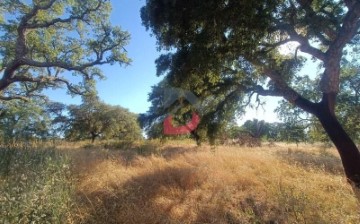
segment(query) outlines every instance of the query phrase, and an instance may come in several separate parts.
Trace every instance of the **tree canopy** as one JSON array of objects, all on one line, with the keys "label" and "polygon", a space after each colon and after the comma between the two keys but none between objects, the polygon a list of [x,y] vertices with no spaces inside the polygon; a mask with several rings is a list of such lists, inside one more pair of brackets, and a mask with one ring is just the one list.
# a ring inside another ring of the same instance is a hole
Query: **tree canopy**
[{"label": "tree canopy", "polygon": [[[218,129],[213,126],[232,118],[235,113],[243,110],[252,96],[273,96],[282,97],[287,101],[317,118],[339,151],[348,180],[360,187],[360,152],[337,118],[335,108],[340,87],[341,61],[347,53],[357,47],[360,41],[360,2],[356,0],[285,0],[263,1],[243,0],[245,1],[229,0],[220,1],[214,0],[207,1],[193,0],[147,0],[141,11],[144,26],[156,36],[159,49],[169,51],[156,59],[157,75],[163,75],[168,85],[189,90],[214,110],[206,110],[202,115],[209,134]],[[306,93],[297,88],[300,76],[299,72],[308,58],[300,56],[299,51],[307,55],[321,64],[322,72],[317,80],[316,85],[319,90],[315,98],[309,98]],[[286,54],[281,51],[281,47],[291,43],[298,45],[292,52]]]},{"label": "tree canopy", "polygon": [[13,143],[20,140],[45,139],[49,137],[49,133],[48,130],[50,126],[51,120],[49,115],[43,106],[43,102],[39,101],[31,100],[25,103],[25,102],[17,100],[12,101],[6,101],[0,105],[0,142],[5,143]]},{"label": "tree canopy", "polygon": [[[41,95],[41,89],[65,87],[72,94],[83,94],[93,87],[93,79],[105,77],[98,66],[105,64],[127,64],[131,61],[127,57],[124,47],[128,42],[130,37],[129,33],[123,31],[117,26],[113,26],[110,22],[111,5],[109,0],[90,0],[86,1],[76,0],[42,0],[24,1],[2,0],[0,4],[0,100],[23,99]],[[75,79],[70,74],[79,78]]]},{"label": "tree canopy", "polygon": [[64,136],[69,139],[76,140],[91,139],[93,143],[96,138],[111,139],[116,138],[122,140],[137,140],[142,138],[142,135],[140,127],[137,121],[137,116],[126,109],[119,106],[112,106],[104,103],[95,96],[88,95],[83,97],[83,103],[80,105],[71,105],[68,107],[69,113],[69,117],[66,122],[69,124]]}]

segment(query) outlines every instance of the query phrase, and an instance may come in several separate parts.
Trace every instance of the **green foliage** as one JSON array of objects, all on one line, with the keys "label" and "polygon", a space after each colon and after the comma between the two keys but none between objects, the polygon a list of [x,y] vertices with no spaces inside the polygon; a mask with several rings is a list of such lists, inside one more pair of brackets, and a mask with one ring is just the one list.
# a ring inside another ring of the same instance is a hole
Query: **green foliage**
[{"label": "green foliage", "polygon": [[355,141],[360,142],[360,118],[359,114],[360,108],[360,63],[355,59],[350,62],[344,62],[342,70],[341,85],[340,87],[342,90],[341,94],[338,95],[338,103],[336,111],[339,116],[339,121],[343,124],[344,128],[348,133]]},{"label": "green foliage", "polygon": [[0,141],[6,144],[21,140],[44,139],[48,138],[48,129],[50,126],[50,118],[46,112],[41,101],[31,100],[26,102],[19,100],[15,100],[11,101],[4,102],[0,106]]},{"label": "green foliage", "polygon": [[[341,72],[340,87],[342,91],[337,95],[337,102],[336,111],[339,120],[349,135],[356,141],[360,142],[360,122],[358,112],[360,109],[360,81],[359,76],[360,66],[357,61],[351,61],[343,60]],[[276,110],[280,117],[286,122],[305,126],[309,126],[308,135],[309,139],[313,141],[329,142],[330,140],[321,126],[320,122],[313,116],[304,112],[299,108],[292,105],[285,101],[282,101]],[[314,84],[319,78],[311,79],[307,76],[299,80],[297,87],[299,91],[303,92],[306,97],[315,101],[319,101],[321,97],[319,91]]]},{"label": "green foliage", "polygon": [[0,148],[0,221],[2,223],[65,223],[70,221],[70,213],[73,205],[72,201],[74,191],[73,180],[70,175],[70,161],[67,157],[52,149],[36,149]]},{"label": "green foliage", "polygon": [[[142,10],[143,24],[154,33],[158,40],[159,47],[165,49],[176,48],[177,51],[160,56],[156,62],[158,75],[166,74],[164,82],[168,86],[175,86],[187,90],[191,90],[202,102],[201,108],[198,112],[202,115],[199,127],[200,132],[207,131],[207,136],[212,140],[225,126],[228,121],[234,119],[234,114],[244,111],[239,106],[244,97],[244,93],[258,83],[264,81],[256,72],[246,60],[239,59],[239,54],[250,55],[265,31],[268,25],[271,9],[276,5],[268,4],[268,9],[264,8],[263,2],[243,1],[239,2],[231,1],[226,2],[216,1],[205,2],[199,1],[147,1],[147,5]],[[154,94],[150,94],[149,100],[153,102],[154,107],[149,110],[148,115],[156,120],[169,111],[160,111],[164,104],[159,103],[159,97],[153,97],[159,94],[159,89],[164,88],[164,84],[153,89]],[[190,110],[183,106],[184,110],[178,113],[186,113]],[[237,8],[241,11],[231,10]]]},{"label": "green foliage", "polygon": [[96,96],[90,95],[83,97],[83,103],[80,105],[71,105],[68,107],[69,113],[69,128],[65,133],[67,138],[75,140],[87,139],[91,138],[93,142],[98,136],[105,139],[118,138],[122,140],[134,140],[142,138],[141,130],[137,121],[137,116],[126,109],[119,106],[111,106],[100,101]]},{"label": "green foliage", "polygon": [[50,118],[51,122],[51,124],[48,130],[49,134],[49,136],[53,138],[53,139],[58,138],[64,137],[64,133],[68,127],[69,123],[68,124],[67,107],[65,104],[57,102],[48,102],[45,107],[46,112]]},{"label": "green foliage", "polygon": [[246,136],[264,140],[272,141],[293,142],[300,142],[307,141],[306,127],[298,123],[280,122],[269,123],[262,120],[254,119],[245,121],[243,125],[239,126],[235,123],[229,123],[225,129],[221,134],[220,132],[220,137],[224,140],[234,139],[234,140],[238,139],[242,136]]},{"label": "green foliage", "polygon": [[136,140],[142,138],[142,133],[137,120],[137,116],[126,109],[119,106],[114,106],[103,103],[94,95],[87,95],[83,97],[84,103],[80,105],[67,105],[56,102],[30,100],[26,102],[21,100],[4,101],[0,106],[0,143],[7,145],[22,143],[28,144],[32,141],[45,140],[43,141],[59,139],[66,137],[73,140],[78,140],[90,138],[94,140],[98,137],[105,139],[110,139],[115,138],[123,140]]},{"label": "green foliage", "polygon": [[[169,87],[176,87],[193,92],[201,102],[200,108],[201,120],[198,130],[204,132],[211,141],[226,130],[227,125],[245,110],[245,106],[250,106],[255,95],[257,103],[261,104],[259,96],[280,96],[293,105],[282,105],[281,116],[292,117],[302,114],[301,110],[316,114],[316,107],[325,99],[328,93],[337,94],[340,86],[338,69],[343,53],[347,54],[344,48],[349,42],[349,49],[354,49],[359,42],[358,27],[358,10],[360,6],[352,1],[292,1],[288,0],[270,1],[255,1],[251,0],[237,1],[203,1],[197,0],[171,1],[147,0],[141,11],[143,25],[155,35],[159,49],[167,51],[156,60],[157,76],[164,75],[164,81],[154,88],[148,99],[153,105],[143,119],[148,127],[159,124],[172,109],[165,110],[160,90]],[[301,76],[298,72],[311,56],[313,60],[320,62],[322,73],[318,78],[312,79],[308,76]],[[307,122],[298,123],[293,119],[286,119],[285,126],[296,130],[305,129]],[[179,102],[171,108],[182,107],[177,113],[181,116],[189,112],[191,105],[183,105]],[[289,52],[283,52],[282,47],[289,43],[297,43],[298,47]],[[357,121],[339,113],[341,118],[357,125]],[[303,138],[304,131],[295,131],[296,138]],[[298,51],[306,52],[310,57],[299,57]],[[355,109],[356,105],[348,103],[348,108]],[[341,77],[342,85],[347,82]],[[313,118],[305,116],[305,120]],[[284,136],[280,138],[290,139]]]},{"label": "green foliage", "polygon": [[258,119],[254,119],[251,121],[252,120],[247,120],[242,126],[245,130],[249,132],[253,137],[260,138],[266,135],[269,131],[269,125],[263,120],[259,121]]},{"label": "green foliage", "polygon": [[278,141],[289,142],[295,142],[297,143],[302,142],[306,142],[308,139],[306,131],[306,126],[302,125],[298,123],[290,123],[286,122],[284,123],[273,123],[270,125],[268,138],[271,139]]},{"label": "green foliage", "polygon": [[[111,4],[109,0],[90,0],[86,1],[76,0],[49,0],[17,1],[5,0],[0,2],[0,71],[3,75],[0,80],[0,98],[8,100],[12,99],[27,98],[39,94],[43,89],[52,88],[66,87],[71,94],[82,94],[88,91],[88,86],[97,78],[105,78],[99,67],[104,64],[117,64],[121,65],[131,63],[127,57],[124,47],[128,42],[130,37],[129,33],[122,31],[120,27],[114,26],[110,23]],[[7,92],[7,88],[25,86],[24,91]],[[80,83],[76,84],[73,78],[69,77],[70,73],[79,77]]]}]

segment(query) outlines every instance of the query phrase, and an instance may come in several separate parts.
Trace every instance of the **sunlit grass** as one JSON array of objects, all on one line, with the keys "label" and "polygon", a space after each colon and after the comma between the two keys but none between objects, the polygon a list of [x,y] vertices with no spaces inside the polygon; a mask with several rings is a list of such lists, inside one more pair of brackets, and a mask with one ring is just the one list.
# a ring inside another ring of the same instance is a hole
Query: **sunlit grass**
[{"label": "sunlit grass", "polygon": [[[78,166],[74,171],[78,178],[76,204],[78,209],[74,212],[78,222],[83,223],[359,223],[360,219],[357,201],[344,177],[340,161],[334,149],[323,149],[309,145],[293,145],[277,144],[272,147],[253,148],[219,147],[212,149],[208,146],[198,147],[193,144],[187,145],[177,143],[173,144],[159,145],[153,143],[153,146],[139,145],[133,149],[120,150],[108,149],[81,149],[71,153]],[[140,147],[148,147],[145,153],[141,153]]]},{"label": "sunlit grass", "polygon": [[345,179],[339,157],[333,148],[324,148],[318,145],[292,144],[277,143],[271,146],[265,143],[261,148],[242,148],[234,146],[219,146],[215,148],[208,146],[197,147],[195,143],[187,141],[171,141],[164,144],[158,141],[142,141],[136,142],[107,141],[93,143],[87,142],[58,144],[58,149],[0,148],[0,223],[360,223],[359,204]]}]

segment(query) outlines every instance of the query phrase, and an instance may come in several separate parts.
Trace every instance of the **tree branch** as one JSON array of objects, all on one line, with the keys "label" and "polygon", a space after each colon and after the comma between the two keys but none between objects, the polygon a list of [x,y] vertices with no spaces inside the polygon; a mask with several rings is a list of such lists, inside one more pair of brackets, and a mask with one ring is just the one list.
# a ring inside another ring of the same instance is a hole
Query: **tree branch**
[{"label": "tree branch", "polygon": [[346,44],[359,32],[360,24],[359,17],[360,19],[360,3],[358,0],[356,3],[352,4],[352,6],[349,10],[343,21],[342,27],[341,28],[337,34],[336,38],[330,46],[328,52],[331,52],[331,54],[335,54],[334,51],[337,54],[342,54],[342,51]]},{"label": "tree branch", "polygon": [[264,89],[262,86],[258,85],[251,89],[251,92],[252,90],[255,94],[256,93],[262,96],[270,96],[279,97],[283,97],[283,96],[280,91],[272,90],[268,89]]},{"label": "tree branch", "polygon": [[360,27],[360,20],[359,22],[360,14],[360,2],[356,2],[348,12],[345,17],[343,21],[342,26],[338,33],[336,38],[329,47],[326,53],[326,59],[324,62],[325,66],[325,70],[320,82],[320,87],[323,93],[336,93],[339,91],[340,75],[340,62],[343,54],[343,50],[347,43],[349,43],[351,40],[357,33]]},{"label": "tree branch", "polygon": [[[308,18],[311,18],[312,20],[316,20],[316,22],[321,21],[323,21],[325,18],[316,13],[311,6],[312,0],[311,1],[307,0],[297,0],[297,1],[305,12],[306,12]],[[336,37],[337,32],[328,27],[321,27],[321,30],[313,30],[313,32],[316,32],[316,36],[325,44],[332,40],[334,40]],[[332,14],[328,13],[324,10],[321,10],[321,12],[329,17],[332,17]],[[325,34],[325,35],[329,37],[329,39],[326,39],[321,33],[322,30]]]},{"label": "tree branch", "polygon": [[56,86],[57,83],[61,83],[65,84],[68,90],[75,94],[82,95],[86,92],[80,90],[72,85],[68,80],[61,78],[58,77],[42,76],[36,78],[32,77],[24,76],[16,76],[13,80],[12,78],[12,83],[17,82],[29,82],[38,84],[34,88],[29,90],[27,93],[33,92],[39,89],[42,86],[39,84],[42,84],[46,86],[50,86],[52,85]]},{"label": "tree branch", "polygon": [[278,28],[285,31],[289,34],[291,41],[295,41],[299,43],[300,45],[299,49],[304,52],[309,54],[317,58],[322,61],[325,61],[326,57],[325,53],[318,49],[311,46],[308,39],[299,34],[295,31],[294,26],[287,24],[278,24],[277,27]]},{"label": "tree branch", "polygon": [[[103,2],[103,0],[99,0],[101,1],[98,1],[98,5],[94,8],[89,8],[84,11],[79,15],[75,16],[71,16],[65,19],[58,18],[42,23],[40,23],[28,24],[24,26],[28,29],[45,28],[56,25],[58,23],[69,23],[75,20],[84,20],[86,15],[92,12],[96,12],[102,6]],[[51,7],[51,6],[47,8],[43,7],[42,9],[47,9]],[[38,10],[37,10],[33,16],[35,16]],[[37,8],[40,9],[42,8]]]},{"label": "tree branch", "polygon": [[29,101],[28,97],[23,96],[19,95],[9,96],[4,96],[0,95],[0,100],[6,101],[15,100],[13,99],[22,100],[27,102]]}]

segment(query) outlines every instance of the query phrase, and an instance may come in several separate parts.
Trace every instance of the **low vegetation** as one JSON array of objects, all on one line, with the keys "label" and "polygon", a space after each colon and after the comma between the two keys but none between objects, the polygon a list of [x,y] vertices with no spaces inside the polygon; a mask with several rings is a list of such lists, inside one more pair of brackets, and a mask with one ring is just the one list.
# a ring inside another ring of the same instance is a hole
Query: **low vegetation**
[{"label": "low vegetation", "polygon": [[198,147],[188,142],[180,141],[169,142],[163,145],[157,141],[132,143],[126,142],[105,142],[94,145],[84,144],[72,145],[68,142],[57,149],[1,149],[0,164],[1,179],[0,188],[2,193],[0,202],[2,223],[171,223],[358,223],[360,219],[358,203],[344,177],[342,166],[335,149],[323,147],[319,145],[296,145],[276,143],[276,145],[251,148],[230,146],[213,148],[206,146]]},{"label": "low vegetation", "polygon": [[72,200],[75,187],[70,169],[70,159],[65,155],[54,149],[34,149],[14,147],[1,147],[0,152],[0,223],[67,223],[71,222],[72,207],[74,203]]}]

